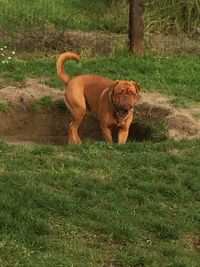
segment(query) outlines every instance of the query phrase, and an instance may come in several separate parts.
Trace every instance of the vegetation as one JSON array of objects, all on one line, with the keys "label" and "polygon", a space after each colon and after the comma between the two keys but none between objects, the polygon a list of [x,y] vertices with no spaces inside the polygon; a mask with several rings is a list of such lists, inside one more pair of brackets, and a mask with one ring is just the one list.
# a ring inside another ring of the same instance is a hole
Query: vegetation
[{"label": "vegetation", "polygon": [[[128,0],[119,1],[115,0],[110,1],[70,0],[51,1],[45,0],[37,0],[33,1],[21,0],[1,0],[0,3],[0,46],[7,45],[9,49],[28,50],[32,52],[37,50],[50,51],[70,49],[75,49],[72,41],[67,42],[66,34],[72,34],[72,31],[65,31],[70,29],[74,30],[95,31],[119,33],[125,33],[127,42],[128,20]],[[145,1],[145,32],[147,37],[149,33],[186,33],[193,36],[198,39],[198,35],[200,22],[200,6],[199,1],[195,0],[190,1],[186,0],[179,1],[171,0],[164,1],[158,0],[152,1]],[[80,38],[80,31],[75,39]],[[74,42],[81,43],[80,39],[74,41]],[[95,38],[94,32],[93,37]]]},{"label": "vegetation", "polygon": [[[199,73],[200,65],[198,58],[194,56],[184,55],[166,55],[168,56],[146,54],[142,57],[130,57],[129,54],[123,53],[119,53],[114,56],[88,59],[82,59],[81,63],[73,62],[69,62],[66,67],[67,72],[72,76],[87,73],[93,73],[107,76],[113,79],[132,79],[140,82],[142,86],[142,90],[148,90],[157,91],[172,96],[174,104],[185,105],[200,101],[200,93],[199,89],[200,79]],[[55,58],[47,59],[36,59],[20,60],[16,59],[12,60],[7,64],[0,64],[0,71],[2,76],[9,82],[17,81],[20,82],[29,77],[43,77],[50,78],[47,83],[52,86],[60,88],[64,87],[58,78],[55,69]],[[43,102],[49,102],[49,99],[44,99]]]},{"label": "vegetation", "polygon": [[8,102],[4,101],[0,101],[0,113],[4,113],[10,110],[10,106]]},{"label": "vegetation", "polygon": [[[17,32],[21,30],[30,30],[30,28],[40,27],[45,25],[50,27],[54,27],[58,29],[73,29],[96,30],[106,30],[116,32],[127,32],[128,16],[128,1],[126,0],[121,1],[115,0],[107,1],[103,0],[99,1],[93,1],[87,0],[83,1],[79,0],[61,0],[57,1],[53,0],[37,0],[33,1],[21,0],[0,0],[0,24],[3,29],[11,30]],[[195,32],[200,23],[200,5],[199,1],[195,0],[190,1],[186,0],[179,1],[173,0],[168,0],[164,1],[160,0],[153,0],[155,1],[145,0],[146,10],[145,14],[146,26],[146,30],[168,32],[174,31],[177,32],[184,31],[188,33]]]},{"label": "vegetation", "polygon": [[87,143],[83,145],[74,147],[36,146],[23,147],[6,145],[4,141],[0,143],[0,211],[1,257],[0,261],[2,266],[112,266],[190,266],[197,267],[200,260],[199,247],[199,230],[200,218],[199,209],[200,171],[199,167],[200,155],[200,141],[188,141],[187,142],[137,143],[129,143],[124,146],[115,145],[109,146],[104,143]]},{"label": "vegetation", "polygon": [[[158,141],[165,130],[165,125],[155,125],[147,121],[145,126],[154,130],[156,142],[130,142],[123,146],[115,144],[109,145],[103,142],[87,142],[80,146],[68,146],[62,147],[50,145],[20,146],[9,145],[0,139],[0,265],[5,267],[16,266],[112,266],[155,267],[159,266],[182,267],[198,267],[200,260],[200,214],[199,210],[200,192],[200,140],[175,142],[176,141]],[[28,32],[27,38],[32,38],[40,32],[44,37],[42,44],[49,38],[52,31],[61,32],[66,29],[73,29],[120,32],[127,32],[128,18],[128,9],[127,0],[61,0],[57,1],[53,0],[0,0],[0,83],[22,84],[26,78],[39,77],[53,87],[64,88],[55,71],[55,57],[44,57],[44,53],[37,58],[25,57],[15,55],[16,39],[22,47],[25,40],[23,34]],[[66,64],[66,70],[72,76],[87,73],[94,73],[104,75],[114,79],[132,79],[141,83],[143,91],[156,91],[170,96],[174,104],[181,106],[200,102],[199,77],[200,63],[197,56],[168,54],[162,55],[147,53],[140,57],[132,57],[124,51],[112,53],[107,57],[89,58],[85,52],[80,63],[70,62]],[[200,8],[199,0],[183,1],[167,0],[146,1],[146,9],[145,18],[146,32],[158,31],[195,33],[199,28]],[[57,107],[66,109],[63,101],[54,102],[51,97],[45,96],[30,106],[30,111],[35,111],[38,107],[49,108]],[[10,104],[0,101],[0,113],[9,112]],[[6,44],[10,45],[8,50]]]},{"label": "vegetation", "polygon": [[156,0],[152,1],[148,0],[146,2],[145,0],[147,13],[146,20],[146,30],[156,30],[164,32],[175,33],[185,32],[191,34],[196,32],[200,24],[200,0],[190,0],[192,1],[184,0],[179,1],[175,0],[166,0],[164,1],[160,0]]}]

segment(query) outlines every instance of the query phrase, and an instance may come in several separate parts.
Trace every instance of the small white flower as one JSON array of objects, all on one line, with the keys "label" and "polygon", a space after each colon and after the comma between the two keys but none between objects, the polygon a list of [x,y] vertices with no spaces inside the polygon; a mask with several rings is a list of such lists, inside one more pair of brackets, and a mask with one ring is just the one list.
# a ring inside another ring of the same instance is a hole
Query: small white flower
[{"label": "small white flower", "polygon": [[8,46],[4,46],[5,50],[7,47]]},{"label": "small white flower", "polygon": [[8,60],[11,60],[11,57],[9,55]]},{"label": "small white flower", "polygon": [[1,51],[3,51],[3,48],[0,48]]},{"label": "small white flower", "polygon": [[15,55],[15,51],[10,52],[14,55]]},{"label": "small white flower", "polygon": [[4,58],[5,54],[4,53],[1,54]]},{"label": "small white flower", "polygon": [[6,64],[10,63],[6,60],[1,61],[2,64]]}]

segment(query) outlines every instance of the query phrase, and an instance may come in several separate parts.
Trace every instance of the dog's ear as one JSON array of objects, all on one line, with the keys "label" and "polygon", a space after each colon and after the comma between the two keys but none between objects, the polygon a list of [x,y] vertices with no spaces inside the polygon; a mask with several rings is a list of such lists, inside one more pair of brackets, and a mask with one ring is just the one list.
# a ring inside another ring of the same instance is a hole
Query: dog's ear
[{"label": "dog's ear", "polygon": [[137,82],[132,81],[136,89],[136,93],[139,94],[139,93],[141,89],[140,83],[139,85]]}]

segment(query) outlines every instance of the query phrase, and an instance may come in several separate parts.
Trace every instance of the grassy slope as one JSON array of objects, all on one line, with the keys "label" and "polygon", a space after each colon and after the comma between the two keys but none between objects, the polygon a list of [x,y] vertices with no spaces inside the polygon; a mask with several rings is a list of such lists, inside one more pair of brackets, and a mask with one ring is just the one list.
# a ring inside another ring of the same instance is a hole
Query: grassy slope
[{"label": "grassy slope", "polygon": [[0,262],[2,266],[106,266],[167,266],[199,266],[200,256],[195,240],[198,241],[200,220],[199,206],[200,174],[199,164],[200,160],[200,141],[195,141],[188,142],[136,143],[130,143],[125,146],[109,146],[103,143],[90,143],[75,147],[36,146],[30,147],[13,147],[0,142],[0,240],[1,258]]},{"label": "grassy slope", "polygon": [[[81,63],[69,62],[66,68],[67,72],[72,76],[87,73],[94,73],[107,76],[113,79],[132,79],[141,83],[143,89],[148,90],[157,91],[171,96],[175,98],[174,102],[177,104],[185,104],[200,101],[200,89],[199,91],[200,78],[199,74],[200,68],[200,62],[197,57],[188,55],[152,55],[148,54],[142,57],[134,57],[127,54],[119,54],[108,58],[82,59]],[[30,59],[26,61],[15,60],[11,60],[9,64],[0,64],[0,68],[1,76],[11,81],[21,81],[28,77],[36,77],[43,76],[50,78],[49,82],[52,86],[61,87],[62,85],[59,81],[55,69],[55,58],[51,59]]]}]

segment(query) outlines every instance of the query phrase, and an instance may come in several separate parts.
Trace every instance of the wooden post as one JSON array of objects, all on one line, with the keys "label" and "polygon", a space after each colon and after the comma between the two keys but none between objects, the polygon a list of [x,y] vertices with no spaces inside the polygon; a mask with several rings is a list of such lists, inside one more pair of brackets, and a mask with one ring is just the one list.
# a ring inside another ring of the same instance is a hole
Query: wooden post
[{"label": "wooden post", "polygon": [[135,54],[139,54],[143,53],[144,46],[143,46],[144,26],[144,0],[129,0],[129,37],[130,47],[130,51]]}]

